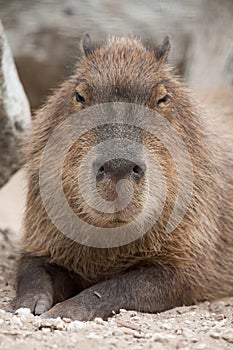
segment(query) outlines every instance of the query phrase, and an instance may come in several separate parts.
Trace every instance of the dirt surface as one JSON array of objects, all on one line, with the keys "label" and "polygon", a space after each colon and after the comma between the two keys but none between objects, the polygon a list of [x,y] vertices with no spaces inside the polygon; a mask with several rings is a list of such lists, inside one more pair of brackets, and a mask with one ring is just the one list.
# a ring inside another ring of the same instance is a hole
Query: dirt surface
[{"label": "dirt surface", "polygon": [[109,349],[194,349],[198,350],[209,349],[233,349],[233,298],[217,301],[212,303],[206,302],[197,306],[181,307],[156,315],[150,314],[142,314],[132,311],[122,310],[120,314],[113,317],[106,322],[98,318],[93,322],[82,322],[76,321],[72,322],[68,319],[42,320],[39,316],[34,316],[26,309],[21,309],[14,314],[3,312],[14,295],[13,287],[16,253],[15,249],[12,243],[14,236],[11,232],[0,232],[0,349],[34,350],[39,349],[69,349],[74,348],[84,350],[93,348],[102,350]]}]

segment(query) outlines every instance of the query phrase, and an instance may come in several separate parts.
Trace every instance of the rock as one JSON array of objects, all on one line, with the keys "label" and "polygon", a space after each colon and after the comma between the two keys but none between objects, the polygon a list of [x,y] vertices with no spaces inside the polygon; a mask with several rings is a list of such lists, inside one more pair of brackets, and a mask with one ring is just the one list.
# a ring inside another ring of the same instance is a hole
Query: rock
[{"label": "rock", "polygon": [[15,327],[22,327],[22,323],[20,319],[15,315],[14,315],[11,320],[12,321],[10,321],[12,326]]},{"label": "rock", "polygon": [[207,348],[207,345],[204,343],[201,343],[197,344],[198,345],[194,348],[197,350],[203,350]]},{"label": "rock", "polygon": [[171,329],[171,325],[167,323],[162,323],[160,327],[162,329],[166,330],[170,330]]},{"label": "rock", "polygon": [[64,330],[65,328],[64,323],[59,316],[58,318],[54,319],[44,319],[40,318],[35,321],[34,323],[36,327],[38,327],[39,330],[44,330],[42,329],[47,328],[51,330]]},{"label": "rock", "polygon": [[233,343],[233,331],[228,331],[230,332],[226,332],[222,334],[222,338],[229,343]]},{"label": "rock", "polygon": [[50,333],[51,332],[51,328],[43,328],[41,329],[43,333]]},{"label": "rock", "polygon": [[126,313],[128,311],[125,309],[120,309],[119,312],[122,313]]},{"label": "rock", "polygon": [[20,82],[12,56],[11,51],[6,38],[2,24],[0,23],[0,151],[0,189],[20,167],[22,162],[19,150],[21,136],[28,128],[30,121],[30,110],[28,101]]},{"label": "rock", "polygon": [[135,337],[133,338],[142,339],[148,339],[152,337],[153,336],[152,334],[148,334],[139,332],[134,332],[133,336]]},{"label": "rock", "polygon": [[22,316],[26,315],[30,315],[31,313],[30,309],[26,308],[21,308],[15,311],[15,315]]},{"label": "rock", "polygon": [[96,317],[94,321],[96,324],[104,325],[106,323],[102,318]]},{"label": "rock", "polygon": [[156,342],[167,343],[168,341],[168,339],[166,335],[158,333],[154,333],[152,337],[152,341]]},{"label": "rock", "polygon": [[222,335],[218,332],[212,332],[208,335],[211,337],[215,339],[219,339],[221,336]]},{"label": "rock", "polygon": [[117,329],[113,331],[112,334],[114,336],[121,336],[125,333],[120,329]]},{"label": "rock", "polygon": [[66,329],[68,330],[66,331],[72,332],[76,332],[76,331],[81,329],[85,327],[85,323],[80,321],[76,321],[78,320],[74,321],[70,323],[68,323]]}]

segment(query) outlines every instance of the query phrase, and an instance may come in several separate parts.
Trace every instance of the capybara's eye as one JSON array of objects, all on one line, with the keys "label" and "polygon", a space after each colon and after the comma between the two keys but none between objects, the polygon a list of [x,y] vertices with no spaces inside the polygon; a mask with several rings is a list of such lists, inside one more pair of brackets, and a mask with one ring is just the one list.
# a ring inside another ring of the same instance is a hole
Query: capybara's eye
[{"label": "capybara's eye", "polygon": [[170,95],[166,94],[168,95],[166,95],[162,98],[157,101],[157,105],[158,107],[162,105],[162,104],[166,104],[170,99],[171,98]]},{"label": "capybara's eye", "polygon": [[85,105],[85,101],[84,97],[80,95],[77,91],[75,91],[75,95],[77,102],[81,103],[84,108]]}]

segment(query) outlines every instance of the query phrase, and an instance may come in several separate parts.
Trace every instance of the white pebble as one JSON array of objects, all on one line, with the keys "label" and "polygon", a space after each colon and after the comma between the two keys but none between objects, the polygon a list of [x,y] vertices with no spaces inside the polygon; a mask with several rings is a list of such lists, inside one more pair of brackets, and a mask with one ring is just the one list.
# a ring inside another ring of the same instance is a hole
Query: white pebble
[{"label": "white pebble", "polygon": [[20,319],[15,315],[14,315],[11,320],[10,322],[12,326],[18,326],[22,327],[22,323]]},{"label": "white pebble", "polygon": [[96,317],[94,320],[95,323],[98,324],[104,325],[106,323],[102,318]]},{"label": "white pebble", "polygon": [[133,316],[130,318],[133,320],[139,320],[141,318],[137,315]]},{"label": "white pebble", "polygon": [[42,332],[45,333],[50,333],[51,332],[51,328],[42,328]]},{"label": "white pebble", "polygon": [[15,311],[15,315],[21,316],[26,315],[30,315],[31,313],[30,309],[28,308],[20,308]]},{"label": "white pebble", "polygon": [[170,330],[171,328],[171,326],[167,323],[162,323],[160,327],[162,329],[166,330]]},{"label": "white pebble", "polygon": [[154,333],[152,337],[152,341],[156,342],[160,342],[163,343],[168,341],[169,340],[165,337],[167,336],[162,335],[159,333]]},{"label": "white pebble", "polygon": [[229,343],[233,343],[233,332],[226,332],[222,334],[222,338]]},{"label": "white pebble", "polygon": [[209,336],[215,339],[219,339],[220,337],[220,333],[216,332],[213,332],[209,334]]},{"label": "white pebble", "polygon": [[196,350],[202,350],[206,349],[206,344],[202,343],[200,343],[196,346]]},{"label": "white pebble", "polygon": [[74,321],[70,323],[65,327],[67,327],[67,331],[74,332],[85,327],[85,323],[80,321],[75,320],[77,321]]},{"label": "white pebble", "polygon": [[92,332],[88,334],[87,337],[87,338],[92,339],[103,339],[103,337],[95,333]]},{"label": "white pebble", "polygon": [[152,335],[151,334],[147,334],[138,332],[134,332],[133,336],[136,338],[141,339],[139,338],[148,339],[152,337]]},{"label": "white pebble", "polygon": [[116,329],[118,330],[114,330],[112,333],[113,336],[120,336],[124,334],[124,332],[120,329]]},{"label": "white pebble", "polygon": [[119,312],[122,313],[126,313],[128,311],[125,309],[120,309]]}]

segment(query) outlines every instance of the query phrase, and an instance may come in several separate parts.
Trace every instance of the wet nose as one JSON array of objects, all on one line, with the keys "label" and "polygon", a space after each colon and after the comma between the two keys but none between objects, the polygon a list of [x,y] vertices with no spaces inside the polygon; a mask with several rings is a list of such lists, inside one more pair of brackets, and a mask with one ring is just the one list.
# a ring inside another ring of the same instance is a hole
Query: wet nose
[{"label": "wet nose", "polygon": [[116,181],[118,181],[124,178],[130,177],[133,181],[137,182],[141,180],[145,174],[145,172],[146,168],[144,163],[140,161],[140,164],[136,164],[135,162],[119,158],[121,159],[113,159],[107,162],[100,166],[97,172],[96,178],[100,181],[104,179],[104,178],[108,176],[112,178]]}]

